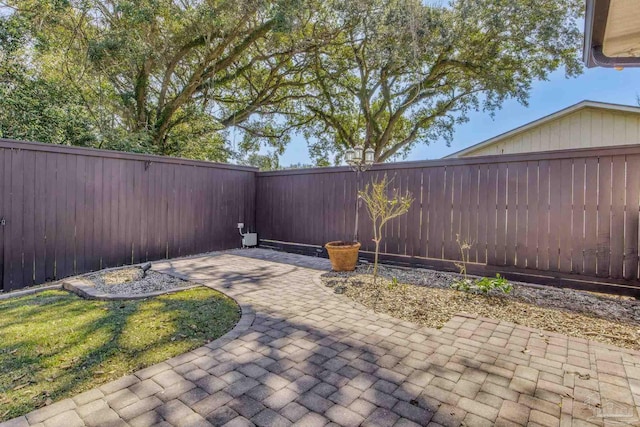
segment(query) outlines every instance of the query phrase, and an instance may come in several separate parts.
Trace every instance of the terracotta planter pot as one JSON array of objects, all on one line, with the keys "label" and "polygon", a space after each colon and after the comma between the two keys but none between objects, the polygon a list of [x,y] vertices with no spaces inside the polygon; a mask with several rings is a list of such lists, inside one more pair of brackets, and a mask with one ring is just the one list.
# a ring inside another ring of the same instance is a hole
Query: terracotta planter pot
[{"label": "terracotta planter pot", "polygon": [[354,271],[358,258],[359,249],[361,245],[359,242],[355,242],[333,241],[334,242],[329,242],[325,245],[331,262],[333,271]]}]

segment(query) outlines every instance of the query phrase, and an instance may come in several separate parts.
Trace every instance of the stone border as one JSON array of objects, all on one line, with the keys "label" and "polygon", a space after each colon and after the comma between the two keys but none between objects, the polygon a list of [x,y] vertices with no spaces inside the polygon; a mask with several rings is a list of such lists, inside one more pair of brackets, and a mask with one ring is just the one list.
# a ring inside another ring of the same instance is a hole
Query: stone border
[{"label": "stone border", "polygon": [[191,289],[202,286],[201,284],[197,284],[160,291],[138,294],[127,295],[123,294],[108,294],[97,290],[93,284],[89,280],[79,277],[72,277],[74,278],[65,279],[62,284],[62,288],[74,293],[79,296],[86,299],[109,301],[114,301],[137,300],[169,294]]}]

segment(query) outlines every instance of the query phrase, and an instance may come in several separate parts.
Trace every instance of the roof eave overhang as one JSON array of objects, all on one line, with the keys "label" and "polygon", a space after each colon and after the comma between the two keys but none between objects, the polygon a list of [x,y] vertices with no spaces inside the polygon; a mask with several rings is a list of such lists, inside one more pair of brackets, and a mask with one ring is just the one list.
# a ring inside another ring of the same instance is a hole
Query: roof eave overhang
[{"label": "roof eave overhang", "polygon": [[640,57],[611,57],[604,54],[603,47],[611,0],[586,0],[585,23],[585,29],[583,59],[587,68],[600,67],[614,68],[619,67],[640,67]]}]

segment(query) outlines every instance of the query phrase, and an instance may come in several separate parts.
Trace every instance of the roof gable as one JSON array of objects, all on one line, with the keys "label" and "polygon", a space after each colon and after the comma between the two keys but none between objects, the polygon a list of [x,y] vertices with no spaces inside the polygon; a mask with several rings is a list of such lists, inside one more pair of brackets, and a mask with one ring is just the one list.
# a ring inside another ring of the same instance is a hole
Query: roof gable
[{"label": "roof gable", "polygon": [[596,109],[619,112],[632,113],[640,114],[640,107],[591,101],[585,100],[561,110],[543,117],[481,142],[446,156],[443,158],[451,158],[472,153],[529,130],[547,123],[564,117],[586,108]]}]

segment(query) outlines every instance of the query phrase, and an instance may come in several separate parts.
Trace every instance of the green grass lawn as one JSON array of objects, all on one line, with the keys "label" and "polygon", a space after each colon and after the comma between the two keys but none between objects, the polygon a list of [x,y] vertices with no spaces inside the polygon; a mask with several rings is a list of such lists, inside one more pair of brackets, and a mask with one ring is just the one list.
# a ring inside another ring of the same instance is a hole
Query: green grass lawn
[{"label": "green grass lawn", "polygon": [[0,421],[22,415],[47,403],[71,396],[145,367],[198,347],[207,342],[219,337],[231,329],[240,318],[240,309],[234,301],[220,293],[207,288],[196,288],[145,300],[118,302],[88,301],[64,291],[48,291],[23,297],[0,301]]}]

